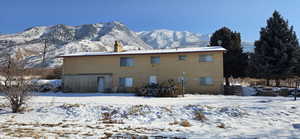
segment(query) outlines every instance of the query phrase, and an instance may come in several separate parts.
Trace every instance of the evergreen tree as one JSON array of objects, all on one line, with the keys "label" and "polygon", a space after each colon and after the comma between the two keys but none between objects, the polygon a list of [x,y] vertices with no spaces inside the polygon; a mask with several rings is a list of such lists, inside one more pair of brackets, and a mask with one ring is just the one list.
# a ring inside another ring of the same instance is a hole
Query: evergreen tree
[{"label": "evergreen tree", "polygon": [[296,59],[295,68],[294,72],[295,76],[299,77],[300,75],[300,49],[298,48],[296,52],[295,50],[295,57]]},{"label": "evergreen tree", "polygon": [[293,30],[293,26],[289,27],[288,22],[284,20],[282,16],[276,11],[274,11],[273,16],[267,20],[267,27],[261,28],[260,35],[260,39],[255,42],[255,53],[253,56],[253,65],[256,72],[256,77],[263,78],[267,79],[267,86],[270,79],[274,79],[276,82],[276,86],[280,86],[280,79],[284,79],[294,74],[296,67],[297,59],[296,55],[299,48],[299,45],[296,34]]},{"label": "evergreen tree", "polygon": [[234,32],[233,32],[229,29],[225,27],[224,27],[214,32],[210,40],[210,45],[213,46],[220,46],[224,47],[227,51],[225,52],[223,57],[224,63],[224,74],[226,85],[226,86],[230,86],[229,79],[231,77],[241,77],[245,76],[245,72],[247,65],[248,62],[247,55],[243,53],[243,51],[241,45],[241,40],[240,33]]}]

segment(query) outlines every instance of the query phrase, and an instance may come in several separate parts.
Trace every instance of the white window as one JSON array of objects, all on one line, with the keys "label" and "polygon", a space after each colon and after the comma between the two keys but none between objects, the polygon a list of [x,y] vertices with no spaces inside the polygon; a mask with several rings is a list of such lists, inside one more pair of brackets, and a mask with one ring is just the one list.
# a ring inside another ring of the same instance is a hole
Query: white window
[{"label": "white window", "polygon": [[212,55],[200,55],[199,57],[199,61],[202,62],[212,62],[213,60],[213,59]]},{"label": "white window", "polygon": [[134,61],[132,57],[121,57],[120,60],[120,66],[123,67],[129,67],[134,65]]},{"label": "white window", "polygon": [[149,79],[149,84],[157,84],[157,76],[150,76]]},{"label": "white window", "polygon": [[133,78],[129,77],[122,77],[121,79],[120,77],[119,83],[121,87],[133,87]]},{"label": "white window", "polygon": [[210,77],[200,77],[200,84],[203,85],[212,85],[213,83],[213,79]]},{"label": "white window", "polygon": [[160,57],[158,56],[151,56],[151,64],[159,64],[160,62]]}]

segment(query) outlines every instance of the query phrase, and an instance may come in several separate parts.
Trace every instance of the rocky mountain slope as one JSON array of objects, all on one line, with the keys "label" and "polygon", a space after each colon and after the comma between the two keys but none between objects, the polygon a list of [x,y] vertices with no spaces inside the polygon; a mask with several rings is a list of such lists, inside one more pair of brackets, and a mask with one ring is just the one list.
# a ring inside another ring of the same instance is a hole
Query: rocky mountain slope
[{"label": "rocky mountain slope", "polygon": [[[62,60],[56,57],[60,55],[79,52],[96,51],[112,51],[114,42],[116,40],[120,40],[126,50],[137,49],[157,49],[181,47],[196,47],[207,46],[209,42],[209,35],[201,35],[185,31],[159,30],[137,32],[133,32],[124,25],[118,22],[109,22],[107,23],[88,24],[76,26],[69,26],[61,24],[50,26],[38,26],[27,29],[22,32],[11,34],[4,34],[0,35],[0,58],[7,54],[14,55],[18,54],[26,57],[28,62],[27,67],[56,67],[62,65]],[[46,47],[46,58],[44,63],[42,62],[43,52]]]},{"label": "rocky mountain slope", "polygon": [[[14,55],[17,53],[27,57],[28,65],[30,67],[36,67],[40,66],[53,67],[60,66],[62,61],[55,57],[63,54],[67,54],[79,52],[92,51],[109,51],[113,50],[113,45],[115,40],[119,40],[123,44],[125,49],[151,49],[151,47],[138,37],[136,33],[130,30],[124,25],[118,22],[111,22],[107,23],[89,24],[77,26],[67,26],[62,24],[51,26],[40,26],[27,29],[24,31],[19,33],[3,35],[0,35],[0,52],[9,54]],[[45,64],[42,64],[42,54],[44,50],[45,46],[47,47],[46,60]]]},{"label": "rocky mountain slope", "polygon": [[154,48],[167,48],[186,47],[192,47],[207,46],[209,41],[209,35],[202,35],[189,32],[185,31],[179,32],[181,31],[175,31],[162,29],[162,30],[147,31],[139,32],[137,33],[141,39],[145,41],[146,43]]},{"label": "rocky mountain slope", "polygon": [[[146,43],[155,49],[173,48],[180,47],[197,47],[206,46],[209,44],[210,38],[210,34],[207,34],[203,35],[189,32],[185,31],[175,31],[162,29],[160,30],[147,31],[137,32],[137,33],[140,38]],[[244,48],[245,53],[246,52],[253,52],[254,46],[253,42],[247,42],[243,41],[241,44]]]}]

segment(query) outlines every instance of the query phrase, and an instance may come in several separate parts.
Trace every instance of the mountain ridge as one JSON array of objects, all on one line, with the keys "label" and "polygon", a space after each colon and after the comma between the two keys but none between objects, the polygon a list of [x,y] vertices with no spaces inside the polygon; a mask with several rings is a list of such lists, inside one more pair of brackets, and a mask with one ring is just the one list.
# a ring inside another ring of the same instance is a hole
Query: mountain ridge
[{"label": "mountain ridge", "polygon": [[[0,52],[9,54],[14,56],[19,53],[26,58],[28,67],[56,67],[62,65],[62,60],[55,57],[64,54],[69,54],[78,52],[99,51],[112,51],[114,42],[116,40],[120,41],[125,50],[150,49],[160,49],[182,47],[195,47],[208,46],[210,34],[203,35],[186,31],[178,31],[163,29],[148,31],[135,32],[131,30],[125,25],[114,20],[113,22],[109,22],[72,26],[60,24],[49,26],[36,26],[25,29],[24,31],[10,34],[0,34]],[[42,63],[42,53],[46,44],[47,50],[45,63]]]}]

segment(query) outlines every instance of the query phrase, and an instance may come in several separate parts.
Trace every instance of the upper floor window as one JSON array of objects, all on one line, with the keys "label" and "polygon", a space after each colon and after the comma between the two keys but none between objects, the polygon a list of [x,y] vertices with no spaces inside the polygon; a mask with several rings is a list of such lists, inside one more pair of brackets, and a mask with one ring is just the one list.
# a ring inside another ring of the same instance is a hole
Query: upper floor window
[{"label": "upper floor window", "polygon": [[178,61],[179,60],[183,61],[187,59],[187,56],[185,55],[179,55],[178,57]]},{"label": "upper floor window", "polygon": [[119,85],[122,87],[133,87],[133,78],[129,77],[121,77],[119,80]]},{"label": "upper floor window", "polygon": [[199,61],[202,62],[212,62],[213,60],[213,56],[211,55],[200,55],[199,57]]},{"label": "upper floor window", "polygon": [[120,66],[123,67],[129,67],[134,65],[134,61],[132,57],[121,57],[120,60]]},{"label": "upper floor window", "polygon": [[160,62],[160,57],[158,56],[151,56],[151,64],[159,64]]},{"label": "upper floor window", "polygon": [[213,83],[213,79],[210,77],[200,77],[200,84],[203,85],[212,85]]}]

